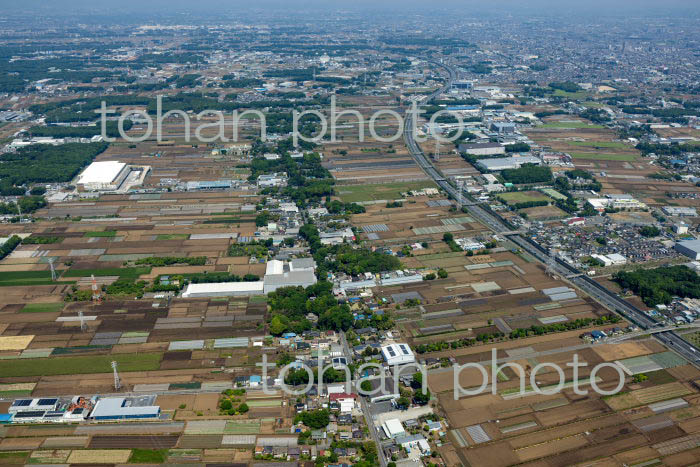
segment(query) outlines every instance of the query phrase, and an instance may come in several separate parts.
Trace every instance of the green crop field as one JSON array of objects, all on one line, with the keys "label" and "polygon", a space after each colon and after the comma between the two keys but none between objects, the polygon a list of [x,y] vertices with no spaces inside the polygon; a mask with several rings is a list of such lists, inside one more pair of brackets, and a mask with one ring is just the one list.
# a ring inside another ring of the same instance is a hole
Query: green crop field
[{"label": "green crop field", "polygon": [[[20,286],[43,285],[50,285],[56,283],[51,280],[51,275],[50,271],[4,271],[0,273],[0,287],[5,286]],[[59,277],[61,271],[57,271]],[[64,284],[67,282],[61,282]]]},{"label": "green crop field", "polygon": [[184,240],[189,239],[189,234],[160,234],[156,236],[156,240],[158,241],[163,240]]},{"label": "green crop field", "polygon": [[570,99],[583,99],[588,97],[589,93],[585,91],[568,92],[561,89],[556,89],[553,94],[556,96],[569,98]]},{"label": "green crop field", "polygon": [[147,449],[133,449],[131,456],[128,463],[155,464],[160,464],[164,463],[167,459],[168,455],[168,449],[153,450]]},{"label": "green crop field", "polygon": [[26,304],[19,312],[26,313],[30,313],[53,312],[58,312],[62,310],[64,306],[64,302],[55,302],[53,303],[46,303]]},{"label": "green crop field", "polygon": [[631,154],[621,154],[599,153],[582,153],[572,152],[571,155],[574,159],[589,160],[596,160],[619,161],[635,161],[637,157]]},{"label": "green crop field", "polygon": [[4,377],[22,377],[78,374],[101,373],[112,373],[111,362],[117,361],[119,370],[123,372],[155,370],[159,368],[162,357],[162,353],[144,353],[142,354],[127,354],[59,357],[28,359],[0,360],[0,374]]},{"label": "green crop field", "polygon": [[116,235],[116,231],[112,230],[108,230],[110,231],[91,231],[85,232],[85,237],[115,237]]},{"label": "green crop field", "polygon": [[546,123],[540,127],[542,128],[563,129],[582,129],[586,128],[593,129],[600,129],[604,128],[602,125],[592,124],[580,121],[573,121],[569,122],[563,121],[556,122]]},{"label": "green crop field", "polygon": [[344,202],[359,202],[379,200],[393,200],[401,197],[400,193],[415,190],[420,190],[424,188],[436,188],[436,185],[431,181],[418,181],[414,182],[402,182],[382,184],[358,185],[350,185],[336,186],[336,191],[340,199]]}]

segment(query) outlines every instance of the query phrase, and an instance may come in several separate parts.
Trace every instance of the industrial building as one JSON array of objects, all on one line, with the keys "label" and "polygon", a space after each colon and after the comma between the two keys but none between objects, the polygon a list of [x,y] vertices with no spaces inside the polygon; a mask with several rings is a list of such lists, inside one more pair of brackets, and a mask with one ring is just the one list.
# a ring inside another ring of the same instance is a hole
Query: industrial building
[{"label": "industrial building", "polygon": [[451,88],[455,90],[470,90],[472,89],[474,84],[473,81],[465,80],[456,80],[452,82],[452,84]]},{"label": "industrial building", "polygon": [[55,411],[58,403],[58,398],[29,398],[27,399],[16,399],[7,410],[10,413],[15,413],[29,411]]},{"label": "industrial building", "polygon": [[182,298],[212,297],[243,296],[262,295],[264,292],[264,285],[263,281],[257,281],[253,282],[232,282],[188,284],[185,290],[182,294]]},{"label": "industrial building", "polygon": [[270,187],[282,186],[286,186],[287,182],[287,177],[286,173],[275,173],[271,174],[264,174],[259,176],[257,180],[257,186],[261,188]]},{"label": "industrial building", "polygon": [[303,270],[301,271],[288,271],[281,274],[266,274],[264,280],[264,293],[267,294],[283,287],[295,286],[308,287],[316,283],[317,279],[313,270]]},{"label": "industrial building", "polygon": [[494,122],[490,124],[490,129],[500,134],[515,134],[516,127],[515,123],[509,122]]},{"label": "industrial building", "polygon": [[700,239],[696,239],[692,240],[682,241],[676,243],[675,248],[678,252],[694,260],[700,260]]},{"label": "industrial building", "polygon": [[496,155],[501,154],[505,154],[505,147],[498,143],[463,143],[458,146],[459,152],[464,152],[468,154],[479,156]]},{"label": "industrial building", "polygon": [[623,265],[627,263],[627,259],[624,256],[617,253],[613,253],[607,255],[593,254],[590,256],[602,262],[604,266],[619,265]]},{"label": "industrial building", "polygon": [[161,411],[160,406],[149,405],[155,400],[155,396],[145,396],[138,398],[112,397],[107,397],[98,399],[89,417],[95,420],[119,420],[146,419],[159,418]]},{"label": "industrial building", "polygon": [[311,258],[297,258],[287,262],[276,260],[271,260],[267,262],[265,275],[263,281],[237,282],[207,283],[189,284],[182,294],[183,298],[263,295],[274,291],[282,287],[296,286],[307,287],[314,285],[317,281],[315,274],[316,262]]},{"label": "industrial building", "polygon": [[415,356],[410,348],[408,344],[402,343],[397,344],[395,343],[381,347],[381,353],[384,360],[388,365],[401,365],[415,362]]},{"label": "industrial building", "polygon": [[222,190],[229,189],[233,187],[233,180],[216,180],[214,181],[190,181],[186,182],[185,189],[188,191],[197,191],[218,190]]},{"label": "industrial building", "polygon": [[542,165],[542,161],[538,158],[533,156],[513,156],[515,157],[510,157],[478,160],[477,165],[482,169],[488,171],[499,171],[509,169],[516,169],[526,164]]},{"label": "industrial building", "polygon": [[117,161],[92,162],[82,173],[79,177],[77,182],[78,188],[87,191],[108,191],[117,190],[129,174],[130,170],[129,166],[125,163]]},{"label": "industrial building", "polygon": [[692,207],[670,206],[666,206],[661,209],[668,215],[671,216],[677,216],[696,217],[698,216],[696,208]]}]

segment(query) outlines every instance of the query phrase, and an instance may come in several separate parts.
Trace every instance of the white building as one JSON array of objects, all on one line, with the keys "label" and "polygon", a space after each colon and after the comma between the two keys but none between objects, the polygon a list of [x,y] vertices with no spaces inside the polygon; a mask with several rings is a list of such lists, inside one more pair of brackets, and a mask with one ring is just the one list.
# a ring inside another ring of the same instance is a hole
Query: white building
[{"label": "white building", "polygon": [[284,262],[277,260],[269,260],[266,265],[266,275],[275,274],[284,274]]},{"label": "white building", "polygon": [[405,431],[401,422],[399,419],[388,419],[382,424],[382,428],[385,434],[389,438],[394,438],[398,437],[405,436]]},{"label": "white building", "polygon": [[415,459],[424,456],[429,455],[431,451],[429,444],[422,434],[416,434],[414,435],[406,435],[395,438],[396,444],[402,447],[407,453],[409,458]]},{"label": "white building", "polygon": [[287,177],[286,173],[275,173],[271,174],[264,174],[259,176],[257,180],[258,187],[265,187],[286,186],[287,182]]},{"label": "white building", "polygon": [[86,191],[109,191],[118,189],[122,183],[130,173],[130,169],[127,164],[117,161],[92,162],[82,173],[79,177],[77,183],[79,188]]},{"label": "white building", "polygon": [[408,344],[402,343],[397,344],[395,343],[384,346],[380,349],[385,362],[389,365],[401,365],[415,362],[415,356],[410,348]]},{"label": "white building", "polygon": [[689,225],[683,222],[679,223],[674,225],[673,229],[676,234],[684,234],[688,233]]},{"label": "white building", "polygon": [[624,256],[617,253],[612,253],[612,254],[605,255],[609,258],[613,265],[623,265],[627,263],[627,259]]},{"label": "white building", "polygon": [[603,212],[606,208],[621,209],[645,209],[647,206],[643,203],[637,200],[630,195],[622,194],[611,194],[603,198],[591,198],[587,200],[587,203],[593,207],[596,211]]},{"label": "white building", "polygon": [[337,402],[340,406],[340,413],[351,413],[356,406],[355,400],[357,396],[354,394],[339,393],[329,394],[329,402]]},{"label": "white building", "polygon": [[264,281],[256,281],[254,282],[233,282],[211,283],[202,283],[196,284],[190,283],[182,294],[182,298],[211,297],[240,296],[262,295],[264,292]]}]

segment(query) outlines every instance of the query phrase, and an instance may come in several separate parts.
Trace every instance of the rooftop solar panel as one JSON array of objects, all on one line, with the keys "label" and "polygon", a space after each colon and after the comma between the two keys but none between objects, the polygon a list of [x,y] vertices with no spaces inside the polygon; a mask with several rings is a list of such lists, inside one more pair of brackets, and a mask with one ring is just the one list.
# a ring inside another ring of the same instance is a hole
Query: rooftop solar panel
[{"label": "rooftop solar panel", "polygon": [[24,411],[15,413],[14,417],[15,419],[22,418],[30,418],[42,416],[47,412],[40,410],[38,411]]}]

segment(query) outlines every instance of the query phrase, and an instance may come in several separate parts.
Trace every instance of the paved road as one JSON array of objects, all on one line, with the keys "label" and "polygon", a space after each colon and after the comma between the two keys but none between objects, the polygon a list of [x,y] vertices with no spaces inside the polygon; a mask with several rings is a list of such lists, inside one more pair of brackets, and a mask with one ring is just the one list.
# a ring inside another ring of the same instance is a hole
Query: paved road
[{"label": "paved road", "polygon": [[[387,459],[385,455],[382,442],[378,432],[375,426],[373,417],[367,401],[367,398],[363,396],[359,396],[360,404],[363,414],[371,436],[377,448],[379,462],[381,467],[386,467],[388,463]],[[353,360],[353,353],[349,347],[345,333],[346,332],[341,332],[340,336],[345,355],[349,365]]]},{"label": "paved road", "polygon": [[[657,327],[657,323],[647,316],[644,312],[601,285],[574,267],[558,257],[551,261],[550,253],[530,238],[519,234],[516,227],[507,222],[497,214],[467,195],[460,194],[455,186],[443,176],[422,151],[416,142],[413,130],[413,114],[408,113],[405,119],[404,138],[410,153],[421,169],[455,200],[468,200],[460,204],[477,220],[495,232],[507,237],[510,241],[542,263],[553,264],[554,271],[561,277],[585,292],[607,308],[621,315],[644,330]],[[673,331],[654,333],[654,337],[700,368],[700,350],[684,340]],[[426,97],[422,102],[427,102],[443,93],[451,87],[452,81],[456,79],[456,71],[448,64],[431,61],[433,65],[445,69],[449,74],[447,84]]]}]

